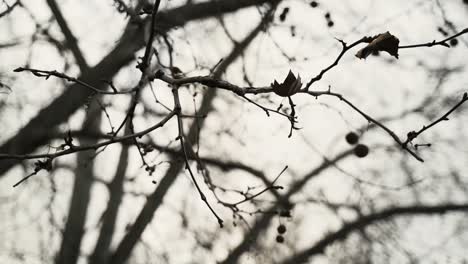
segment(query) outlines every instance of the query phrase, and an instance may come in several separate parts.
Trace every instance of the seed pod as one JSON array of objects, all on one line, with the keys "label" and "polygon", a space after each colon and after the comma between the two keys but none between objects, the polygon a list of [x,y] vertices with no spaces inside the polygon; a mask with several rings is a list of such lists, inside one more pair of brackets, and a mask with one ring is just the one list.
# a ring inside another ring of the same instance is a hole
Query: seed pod
[{"label": "seed pod", "polygon": [[359,138],[359,137],[356,133],[352,132],[350,132],[346,134],[345,138],[348,144],[353,145],[357,143]]},{"label": "seed pod", "polygon": [[276,235],[276,242],[279,243],[284,243],[284,237],[282,235],[278,235],[277,237]]},{"label": "seed pod", "polygon": [[284,234],[286,231],[287,230],[285,225],[284,224],[280,224],[277,229],[277,232],[280,234]]},{"label": "seed pod", "polygon": [[357,157],[362,158],[366,157],[367,156],[369,152],[369,148],[366,145],[362,144],[358,144],[354,149],[354,153]]}]

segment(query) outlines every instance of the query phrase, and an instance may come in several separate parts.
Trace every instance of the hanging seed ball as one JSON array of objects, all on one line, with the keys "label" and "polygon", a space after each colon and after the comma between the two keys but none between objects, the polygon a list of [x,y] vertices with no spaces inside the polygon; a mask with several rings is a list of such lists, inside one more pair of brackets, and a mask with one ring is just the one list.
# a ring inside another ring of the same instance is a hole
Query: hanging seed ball
[{"label": "hanging seed ball", "polygon": [[277,237],[276,235],[276,242],[279,243],[284,243],[284,237],[282,235],[278,235]]},{"label": "hanging seed ball", "polygon": [[327,26],[329,27],[333,27],[334,26],[334,22],[330,20],[329,22],[328,20]]},{"label": "hanging seed ball", "polygon": [[454,47],[455,46],[458,44],[458,40],[456,39],[451,39],[450,42],[450,46]]},{"label": "hanging seed ball", "polygon": [[366,145],[362,144],[358,144],[354,149],[354,153],[357,157],[362,158],[366,157],[367,156],[369,152],[369,148]]},{"label": "hanging seed ball", "polygon": [[345,138],[348,144],[353,145],[357,143],[359,138],[359,137],[356,133],[352,132],[350,132],[346,134]]},{"label": "hanging seed ball", "polygon": [[280,234],[284,234],[287,230],[285,225],[284,224],[280,224],[277,228],[277,232]]},{"label": "hanging seed ball", "polygon": [[318,2],[316,1],[312,1],[310,4],[310,5],[312,8],[316,8],[318,6]]}]

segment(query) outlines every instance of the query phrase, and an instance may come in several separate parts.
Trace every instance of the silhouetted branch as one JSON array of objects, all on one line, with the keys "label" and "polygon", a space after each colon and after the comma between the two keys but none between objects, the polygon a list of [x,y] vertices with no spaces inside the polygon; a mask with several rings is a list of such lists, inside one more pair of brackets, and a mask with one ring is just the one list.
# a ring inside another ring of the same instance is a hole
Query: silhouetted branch
[{"label": "silhouetted branch", "polygon": [[[19,131],[11,138],[3,143],[0,147],[0,153],[29,153],[33,151],[38,147],[46,143],[50,129],[63,122],[73,113],[78,109],[88,100],[89,96],[96,92],[91,89],[75,89],[82,84],[73,84],[34,117]],[[126,28],[124,33],[114,49],[110,52],[98,63],[78,78],[85,83],[92,84],[93,87],[102,80],[109,80],[124,66],[133,61],[135,52],[144,47],[144,26],[135,27],[131,20]],[[163,33],[168,31],[173,28],[182,26],[190,21],[202,19],[237,11],[243,8],[259,5],[266,3],[277,3],[277,0],[224,0],[220,1],[215,1],[205,2],[183,6],[159,12],[156,23],[160,26],[159,30]],[[0,167],[0,178],[13,166],[18,162],[11,160],[3,162]],[[94,88],[101,90],[99,86]]]},{"label": "silhouetted branch", "polygon": [[119,137],[114,137],[110,139],[96,144],[85,146],[74,146],[67,149],[48,154],[28,154],[24,155],[16,154],[0,154],[0,160],[14,159],[18,160],[35,159],[45,158],[52,159],[65,155],[69,154],[83,151],[88,150],[94,150],[111,144],[128,140],[145,135],[163,126],[173,117],[177,114],[175,112],[171,112],[162,120],[156,124],[146,129],[136,133]]},{"label": "silhouetted branch", "polygon": [[[149,223],[151,222],[155,213],[162,203],[165,195],[177,178],[184,164],[177,162],[173,162],[154,191],[148,198],[138,216],[129,229],[116,248],[110,259],[113,264],[121,264],[126,262],[139,239]],[[228,55],[216,68],[213,72],[213,78],[219,78],[225,71],[245,50],[248,46],[269,23],[271,20],[271,16],[266,19],[262,19],[258,26],[253,29],[238,45],[236,45]],[[203,113],[209,112],[212,108],[212,102],[216,95],[216,89],[207,91],[204,95],[199,111]],[[200,127],[202,127],[205,119],[201,119],[197,124],[192,124],[188,132],[187,138],[192,141],[199,132]],[[244,4],[247,2],[241,1],[240,4]],[[194,4],[189,6],[193,8]],[[277,3],[276,0],[271,2]]]},{"label": "silhouetted branch", "polygon": [[133,90],[125,91],[120,91],[115,90],[115,86],[114,88],[112,92],[111,92],[97,88],[87,83],[76,78],[72,77],[60,72],[54,70],[52,71],[43,70],[28,68],[20,67],[15,69],[14,68],[14,72],[19,72],[28,71],[32,73],[34,75],[38,77],[43,77],[47,80],[48,79],[52,76],[71,82],[78,84],[93,91],[94,92],[100,94],[106,94],[110,95],[117,94],[128,94],[134,92]]},{"label": "silhouetted branch", "polygon": [[427,47],[431,47],[439,45],[442,46],[447,47],[449,48],[450,46],[447,42],[460,36],[464,34],[468,33],[468,28],[465,28],[465,29],[451,36],[439,41],[434,41],[421,44],[406,45],[400,46],[399,45],[398,49],[412,48]]},{"label": "silhouetted branch", "polygon": [[309,258],[318,254],[323,254],[328,246],[334,243],[345,239],[353,232],[365,229],[368,226],[377,222],[387,221],[396,217],[405,216],[425,215],[444,214],[452,212],[457,212],[468,213],[468,204],[444,204],[440,205],[418,205],[403,207],[394,207],[382,210],[378,212],[363,216],[349,223],[344,224],[340,229],[327,235],[312,246],[296,253],[291,257],[279,262],[285,264],[295,264],[308,262]]},{"label": "silhouetted branch", "polygon": [[[423,126],[420,130],[416,131],[412,131],[407,134],[407,139],[402,144],[402,146],[406,146],[410,143],[421,134],[425,131],[439,123],[443,121],[449,121],[448,116],[454,111],[467,101],[468,101],[468,93],[465,92],[462,97],[462,99],[447,112],[438,119],[434,121],[428,125]],[[422,144],[418,145],[421,146],[421,145]]]},{"label": "silhouetted branch", "polygon": [[73,54],[76,60],[81,72],[82,73],[88,69],[88,65],[84,57],[82,52],[79,48],[77,40],[72,32],[69,27],[68,24],[58,6],[56,0],[46,0],[61,30],[64,35],[66,40],[66,44],[68,44],[69,48]]},{"label": "silhouetted branch", "polygon": [[318,75],[314,77],[308,82],[303,90],[309,90],[310,86],[315,82],[321,79],[322,79],[323,75],[333,68],[338,65],[339,62],[345,53],[359,44],[368,42],[373,38],[369,37],[364,37],[348,45],[343,40],[337,39],[341,44],[342,45],[342,49],[340,53],[338,55],[333,63],[327,67],[322,70],[321,71]]},{"label": "silhouetted branch", "polygon": [[6,10],[4,10],[4,11],[0,13],[0,18],[8,14],[13,11],[15,7],[20,6],[22,5],[20,1],[21,0],[17,0],[16,2],[11,5],[6,4],[6,2],[4,2],[7,6]]}]

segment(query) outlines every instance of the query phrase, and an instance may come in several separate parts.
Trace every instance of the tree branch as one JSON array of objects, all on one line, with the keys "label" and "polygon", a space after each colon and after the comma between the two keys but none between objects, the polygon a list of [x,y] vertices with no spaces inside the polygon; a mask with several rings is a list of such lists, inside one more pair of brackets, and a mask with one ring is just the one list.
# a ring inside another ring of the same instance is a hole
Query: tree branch
[{"label": "tree branch", "polygon": [[431,47],[439,45],[442,46],[447,47],[449,48],[450,46],[447,42],[460,36],[461,35],[468,33],[468,28],[465,28],[465,29],[456,34],[439,41],[434,41],[421,44],[406,45],[400,46],[399,45],[398,49],[412,48],[427,47]]},{"label": "tree branch", "polygon": [[74,35],[70,29],[67,22],[61,12],[56,1],[54,0],[46,0],[60,28],[65,37],[68,47],[74,56],[81,73],[83,73],[89,69],[88,65],[83,55],[83,54],[78,45],[78,42]]},{"label": "tree branch", "polygon": [[[33,151],[38,147],[46,143],[50,129],[63,122],[73,113],[82,106],[93,91],[80,89],[75,88],[80,86],[76,84],[66,89],[63,94],[56,98],[53,102],[43,109],[33,118],[14,136],[0,146],[0,153],[29,153]],[[129,23],[123,35],[115,48],[96,65],[87,72],[82,74],[78,79],[99,89],[105,89],[107,84],[102,83],[102,79],[109,80],[123,67],[134,59],[134,53],[144,45],[143,32],[143,27],[138,27]],[[223,0],[198,3],[192,5],[179,7],[158,13],[158,17],[156,23],[161,26],[157,29],[162,32],[166,32],[175,27],[182,26],[188,22],[198,19],[202,19],[217,15],[236,11],[242,8],[253,6],[265,3],[273,3],[277,0]],[[2,161],[0,165],[0,177],[3,177],[8,170],[18,162],[10,159],[9,161]]]},{"label": "tree branch", "polygon": [[[135,221],[124,237],[118,245],[111,257],[111,263],[116,264],[124,263],[129,257],[132,251],[148,224],[152,221],[154,213],[159,208],[163,201],[164,196],[175,181],[178,175],[184,166],[179,162],[171,164],[163,179],[159,183],[157,187],[147,200]],[[219,78],[224,71],[239,57],[253,40],[264,28],[267,24],[265,20],[262,21],[239,45],[235,46],[231,52],[217,67],[213,74],[214,78]],[[209,112],[212,108],[211,104],[216,95],[216,89],[208,90],[204,97],[199,111],[203,113]],[[204,123],[204,118],[197,123],[192,124],[189,130],[187,138],[192,141],[199,132],[199,127],[202,127]]]},{"label": "tree branch", "polygon": [[15,7],[20,6],[22,5],[20,1],[21,0],[17,0],[16,2],[11,5],[7,5],[7,9],[0,13],[0,18],[8,14],[13,11]]},{"label": "tree branch", "polygon": [[310,247],[295,254],[291,257],[279,262],[285,264],[294,264],[307,262],[309,258],[318,254],[323,254],[328,246],[334,243],[345,239],[353,232],[365,229],[368,226],[377,222],[386,221],[396,217],[405,216],[425,215],[444,214],[452,212],[457,212],[468,213],[468,204],[443,204],[441,205],[417,205],[405,207],[396,207],[385,209],[379,212],[363,216],[352,222],[345,224],[338,230],[326,236]]}]

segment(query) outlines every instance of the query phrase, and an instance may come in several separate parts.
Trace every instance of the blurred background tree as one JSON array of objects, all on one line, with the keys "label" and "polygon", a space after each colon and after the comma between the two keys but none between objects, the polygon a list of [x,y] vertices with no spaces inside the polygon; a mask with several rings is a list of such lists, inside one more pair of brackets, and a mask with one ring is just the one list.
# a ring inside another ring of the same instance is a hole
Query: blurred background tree
[{"label": "blurred background tree", "polygon": [[467,1],[413,1],[197,0],[146,1],[142,0],[68,1],[1,0],[0,5],[0,222],[0,263],[460,263],[467,261],[468,227],[465,220],[468,210],[466,98],[467,87],[468,9]]}]

